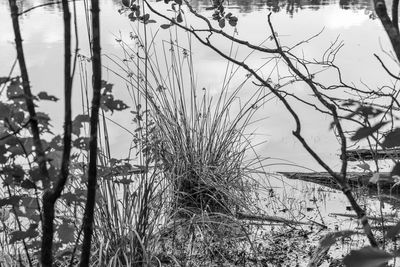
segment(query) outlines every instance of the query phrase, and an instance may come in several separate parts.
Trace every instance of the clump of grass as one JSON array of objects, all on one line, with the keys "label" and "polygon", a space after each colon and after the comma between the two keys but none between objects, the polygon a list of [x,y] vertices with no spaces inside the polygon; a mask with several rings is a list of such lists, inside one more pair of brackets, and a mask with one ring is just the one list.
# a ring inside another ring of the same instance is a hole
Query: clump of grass
[{"label": "clump of grass", "polygon": [[[174,215],[188,217],[205,212],[214,213],[233,214],[236,209],[246,209],[251,196],[252,174],[255,168],[254,160],[249,160],[248,155],[253,149],[248,138],[246,131],[258,106],[264,101],[265,96],[262,89],[258,90],[246,101],[242,104],[238,94],[245,85],[245,81],[232,91],[229,85],[230,80],[235,71],[227,67],[227,75],[221,91],[212,97],[206,88],[198,90],[196,84],[191,51],[183,48],[176,43],[169,43],[165,42],[163,46],[165,66],[161,67],[158,58],[156,48],[152,46],[154,57],[148,57],[149,49],[145,53],[145,61],[143,65],[147,66],[147,72],[137,72],[137,77],[127,63],[126,72],[133,81],[131,86],[140,90],[143,103],[137,103],[138,109],[135,113],[141,138],[140,146],[148,163],[161,170],[163,176],[169,184],[170,202],[173,207]],[[145,120],[139,110],[141,106],[145,106],[143,113]],[[136,61],[134,65],[138,68]]]},{"label": "clump of grass", "polygon": [[[252,159],[248,157],[253,148],[250,143],[247,128],[251,123],[254,114],[265,98],[262,88],[258,90],[246,101],[239,99],[239,93],[246,83],[244,82],[233,90],[228,86],[237,70],[228,64],[225,79],[220,92],[213,95],[206,89],[198,89],[195,79],[194,65],[191,51],[180,46],[177,41],[163,42],[163,55],[159,56],[154,39],[147,42],[138,35],[131,35],[136,45],[129,45],[119,38],[125,57],[121,59],[108,56],[126,75],[117,70],[113,72],[125,80],[131,96],[135,126],[133,130],[133,142],[130,161],[135,168],[140,168],[141,173],[128,176],[133,182],[128,185],[118,185],[106,182],[100,186],[101,195],[107,195],[106,205],[99,205],[98,222],[99,236],[105,233],[104,243],[98,242],[97,246],[102,255],[97,257],[110,262],[118,258],[119,264],[139,264],[162,261],[162,247],[165,229],[173,233],[167,236],[171,241],[168,246],[174,248],[172,254],[167,253],[170,261],[181,262],[176,256],[179,250],[184,254],[192,253],[178,248],[178,243],[182,244],[190,238],[194,241],[192,228],[208,235],[212,231],[216,233],[222,224],[224,229],[238,227],[238,223],[232,224],[233,219],[226,220],[238,210],[250,210],[253,198],[255,183],[252,176],[258,159]],[[172,227],[165,222],[173,222]]]},{"label": "clump of grass", "polygon": [[[227,91],[222,91],[215,102],[207,97],[206,91],[198,100],[197,93],[194,87],[189,87],[190,92],[185,92],[184,86],[178,82],[171,86],[159,83],[158,88],[162,88],[150,100],[151,106],[149,115],[154,122],[154,127],[151,132],[150,138],[154,142],[147,145],[155,146],[159,152],[157,160],[162,162],[166,179],[172,184],[173,196],[173,203],[180,216],[190,216],[205,212],[230,214],[236,208],[246,206],[245,199],[249,199],[248,175],[250,170],[246,164],[246,155],[249,145],[244,132],[254,110],[250,108],[242,110],[232,117],[233,107],[236,103],[236,95],[227,96]],[[170,71],[172,73],[179,73],[179,69]],[[189,93],[189,101],[185,96]]]}]

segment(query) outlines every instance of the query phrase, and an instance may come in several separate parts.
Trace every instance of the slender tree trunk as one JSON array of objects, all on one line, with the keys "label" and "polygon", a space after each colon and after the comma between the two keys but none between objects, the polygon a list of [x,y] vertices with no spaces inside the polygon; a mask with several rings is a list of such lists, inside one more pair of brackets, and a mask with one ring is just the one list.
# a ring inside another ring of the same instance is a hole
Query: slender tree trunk
[{"label": "slender tree trunk", "polygon": [[82,267],[89,266],[90,258],[90,253],[93,230],[95,200],[97,181],[97,138],[98,120],[101,92],[101,59],[100,36],[99,0],[91,0],[92,24],[92,33],[93,39],[92,46],[93,56],[92,60],[93,76],[93,94],[91,111],[90,126],[89,156],[88,179],[88,189],[83,222],[83,228],[84,236],[82,246],[80,265]]},{"label": "slender tree trunk", "polygon": [[46,167],[46,163],[44,151],[42,146],[36,113],[30,86],[30,82],[26,65],[24,53],[22,43],[22,39],[19,25],[18,16],[18,8],[16,4],[16,0],[9,0],[10,7],[15,38],[15,42],[17,53],[17,57],[20,69],[23,85],[24,96],[26,101],[26,103],[30,118],[30,127],[32,131],[34,146],[35,144],[35,151],[37,155],[37,161],[39,166],[40,172],[43,178],[44,185],[49,184],[49,175]]},{"label": "slender tree trunk", "polygon": [[53,256],[52,252],[54,232],[55,205],[58,198],[60,197],[66,183],[69,173],[70,156],[71,146],[71,134],[72,130],[71,113],[72,75],[71,77],[71,16],[68,3],[68,0],[62,0],[64,27],[64,95],[65,99],[64,108],[64,127],[63,150],[61,168],[57,181],[53,189],[50,184],[45,190],[43,197],[43,216],[42,229],[41,260],[42,266],[52,266],[53,260]]}]

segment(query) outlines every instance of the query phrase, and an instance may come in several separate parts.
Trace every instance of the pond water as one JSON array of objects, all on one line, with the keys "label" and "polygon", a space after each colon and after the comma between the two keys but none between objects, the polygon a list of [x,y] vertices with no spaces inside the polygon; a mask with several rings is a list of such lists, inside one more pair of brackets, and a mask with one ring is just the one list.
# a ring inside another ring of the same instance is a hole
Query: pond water
[{"label": "pond water", "polygon": [[[344,44],[337,58],[337,64],[341,67],[344,79],[362,87],[363,82],[372,88],[391,82],[372,54],[376,53],[384,58],[388,56],[384,53],[390,50],[390,46],[379,20],[375,18],[371,1],[355,1],[343,0],[339,1],[297,0],[293,1],[230,0],[229,10],[240,18],[237,30],[239,38],[261,44],[270,34],[267,22],[267,15],[272,12],[272,20],[276,31],[285,45],[290,45],[310,37],[323,30],[319,36],[303,46],[301,52],[308,58],[317,57],[338,38]],[[57,5],[49,5],[44,7],[35,9],[21,16],[21,25],[26,58],[34,92],[46,90],[62,99],[63,29],[61,7]],[[266,162],[266,172],[285,171],[301,171],[306,169],[321,170],[320,166],[314,161],[291,134],[295,123],[279,102],[272,99],[261,108],[256,118],[265,118],[253,126],[256,133],[255,142],[264,142],[256,148],[259,155],[272,158]],[[348,204],[341,194],[318,186],[297,181],[287,181],[278,176],[269,180],[283,194],[280,200],[291,210],[294,204],[298,206],[298,211],[303,213],[304,218],[326,224],[332,229],[353,229],[356,222],[345,217],[333,220],[328,215],[334,213],[349,213],[346,209]],[[336,138],[329,130],[330,120],[309,108],[299,106],[298,111],[303,121],[304,134],[313,146],[333,169],[339,169],[339,146]],[[116,39],[129,40],[129,34],[134,28],[125,14],[118,14],[122,4],[117,0],[101,0],[102,32],[102,52],[107,55],[122,55],[123,51]],[[226,62],[217,55],[194,40],[192,46],[198,88],[205,88],[216,95],[224,77]],[[13,34],[7,1],[0,1],[0,76],[7,76],[16,56],[13,44]],[[116,126],[109,129],[111,152],[114,157],[126,156],[132,135]],[[80,54],[89,56],[88,41],[83,8],[83,1],[77,1]],[[122,79],[113,74],[112,71],[103,71],[104,79],[113,84],[116,98],[130,99]],[[43,111],[48,112],[53,119],[53,124],[56,129],[61,129],[63,115],[60,111],[60,103],[49,104],[40,107]],[[130,111],[114,114],[111,118],[128,129],[134,128]],[[21,10],[26,10],[37,5],[50,2],[42,0],[24,0],[18,2]],[[210,17],[210,12],[204,10],[210,2],[191,0],[192,6]],[[372,212],[379,210],[379,203],[375,198],[363,199],[363,205],[371,207]],[[79,90],[74,91],[74,101],[75,115],[82,110]],[[245,77],[245,73],[239,71],[233,82],[239,84]],[[167,31],[159,31],[156,38],[168,40],[169,36]],[[228,50],[230,44],[216,39],[216,45]],[[266,192],[261,196],[266,198],[265,203],[273,203],[270,192]],[[115,64],[104,58],[104,65],[111,69],[116,69]],[[272,209],[275,215],[284,215],[280,205],[276,210]],[[255,65],[262,64],[263,58],[250,59]],[[248,51],[238,50],[238,58],[247,56]],[[295,87],[299,94],[307,94],[302,86]],[[165,9],[164,3],[154,3],[155,8]],[[388,213],[392,212],[392,205],[388,204],[385,209]],[[154,34],[157,30],[159,25],[151,25]],[[75,78],[75,84],[79,88],[79,78]],[[317,206],[315,199],[322,200]],[[295,200],[303,199],[301,203]],[[225,29],[232,32],[232,28]]]},{"label": "pond water", "polygon": [[[344,79],[359,85],[361,81],[373,88],[388,82],[388,77],[381,71],[376,71],[380,65],[374,57],[373,52],[385,57],[383,50],[390,50],[389,43],[380,23],[374,16],[370,1],[230,1],[230,11],[237,15],[240,22],[237,27],[238,37],[256,43],[264,41],[270,34],[267,23],[268,12],[273,12],[272,19],[275,29],[279,34],[282,44],[291,45],[322,31],[321,35],[302,47],[302,52],[308,59],[317,58],[337,37],[345,43],[337,58],[337,63],[342,69]],[[62,88],[61,84],[63,55],[62,41],[63,37],[61,9],[60,5],[51,5],[35,9],[21,16],[21,27],[33,91],[47,90],[60,97]],[[300,170],[304,167],[316,170],[321,170],[320,166],[308,155],[291,133],[295,122],[277,101],[270,101],[259,111],[258,116],[266,118],[255,126],[257,136],[255,142],[265,142],[257,148],[263,156],[278,159],[270,161],[270,171],[289,170]],[[336,138],[329,130],[329,120],[308,108],[300,106],[298,110],[303,120],[304,134],[311,144],[335,170],[340,166],[338,158],[339,148]],[[122,55],[122,49],[116,41],[116,36],[127,39],[133,27],[125,15],[117,13],[121,6],[120,1],[112,1],[102,0],[101,4],[102,16],[102,51],[108,55]],[[227,62],[194,40],[192,46],[198,88],[205,88],[215,93],[220,88]],[[13,45],[13,35],[7,2],[0,3],[0,62],[0,75],[7,75],[15,59],[15,51]],[[117,127],[111,129],[110,138],[113,156],[126,155],[126,144],[130,142],[131,136]],[[77,1],[77,8],[80,48],[80,54],[88,56],[87,34],[83,9],[83,1]],[[127,96],[122,80],[109,72],[104,72],[105,78],[111,83],[115,84],[115,95],[123,98]],[[54,127],[60,129],[62,113],[55,112],[60,104],[48,104],[41,108],[52,115]],[[117,122],[130,128],[132,118],[129,114],[112,116]],[[41,0],[19,1],[21,11],[46,2]],[[203,14],[210,15],[203,9],[210,4],[206,1],[192,1],[193,7],[203,10]],[[81,111],[80,94],[77,90],[73,97],[76,101],[75,114]],[[165,31],[157,33],[158,39],[169,39]],[[229,44],[216,40],[217,45],[228,48]],[[115,65],[105,59],[104,64],[112,69]],[[245,73],[236,75],[238,84],[244,77]],[[239,50],[238,57],[244,57],[248,51]],[[309,94],[301,88],[296,88],[299,94]],[[281,159],[288,160],[291,164],[281,165],[275,163],[285,163]],[[262,64],[262,59],[255,59],[253,64]],[[163,11],[164,3],[154,5]],[[152,27],[155,32],[159,25]],[[74,82],[79,86],[77,77]],[[226,27],[228,32],[234,29]],[[255,88],[245,89],[251,91]],[[199,22],[193,21],[194,25]]]}]

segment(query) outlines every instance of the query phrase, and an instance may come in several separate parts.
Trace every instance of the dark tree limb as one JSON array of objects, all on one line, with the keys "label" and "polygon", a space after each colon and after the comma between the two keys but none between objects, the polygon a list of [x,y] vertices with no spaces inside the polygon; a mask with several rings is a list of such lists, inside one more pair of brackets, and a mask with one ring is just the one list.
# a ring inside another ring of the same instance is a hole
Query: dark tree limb
[{"label": "dark tree limb", "polygon": [[46,164],[45,154],[42,146],[36,113],[35,106],[33,100],[33,96],[31,91],[30,82],[26,65],[25,60],[24,52],[23,50],[21,33],[19,25],[18,16],[18,8],[16,4],[16,0],[9,0],[9,5],[10,5],[12,21],[14,32],[15,38],[15,42],[17,53],[17,57],[21,73],[24,95],[28,111],[30,118],[30,127],[32,131],[33,138],[33,142],[35,146],[35,151],[37,155],[37,159],[36,160],[39,166],[40,173],[42,177],[44,185],[45,186],[49,184],[49,176]]},{"label": "dark tree limb", "polygon": [[391,20],[388,14],[387,9],[385,2],[385,0],[374,0],[374,3],[375,11],[379,18],[389,38],[397,58],[399,62],[400,60],[400,34],[399,34],[397,13],[398,5],[398,0],[393,0],[393,5],[392,13],[396,14],[396,17]]},{"label": "dark tree limb", "polygon": [[392,7],[392,21],[393,25],[397,30],[398,34],[399,33],[398,18],[398,12],[399,4],[399,0],[393,0]]},{"label": "dark tree limb", "polygon": [[82,246],[81,257],[79,266],[84,267],[89,266],[91,243],[93,232],[94,211],[97,180],[97,135],[99,116],[99,111],[101,92],[101,58],[100,35],[100,17],[99,0],[91,0],[92,26],[92,34],[93,40],[92,44],[93,58],[92,62],[93,74],[93,94],[91,111],[90,124],[89,158],[88,177],[88,186],[87,198],[83,220],[83,233],[84,233]]},{"label": "dark tree limb", "polygon": [[[377,242],[372,232],[365,212],[356,201],[351,191],[351,188],[346,180],[348,158],[345,157],[347,149],[346,140],[335,106],[327,101],[320,93],[313,82],[311,78],[307,77],[295,67],[288,56],[282,51],[280,53],[290,69],[307,84],[319,101],[327,108],[331,111],[335,126],[336,126],[341,142],[342,166],[340,175],[338,175],[328,166],[322,160],[312,148],[308,144],[297,130],[292,133],[294,134],[308,152],[324,169],[330,173],[330,174],[340,186],[357,215],[358,218],[362,224],[366,235],[372,247],[376,247],[378,246]],[[278,49],[280,47],[270,18],[271,12],[268,17],[268,22]]]},{"label": "dark tree limb", "polygon": [[63,0],[62,2],[64,13],[64,28],[65,26],[64,35],[64,76],[64,95],[65,99],[64,110],[65,111],[64,118],[64,126],[63,151],[61,168],[59,177],[52,193],[54,198],[57,199],[61,196],[62,191],[66,183],[69,173],[70,158],[71,144],[72,122],[72,110],[71,105],[73,76],[71,74],[71,16],[67,0]]},{"label": "dark tree limb", "polygon": [[41,255],[41,262],[42,266],[52,266],[53,260],[53,256],[52,252],[54,232],[55,204],[66,184],[69,172],[71,145],[71,131],[72,133],[71,108],[72,81],[71,70],[71,16],[69,8],[68,0],[62,0],[64,28],[64,96],[65,100],[64,107],[64,128],[63,149],[61,169],[56,182],[54,188],[48,187],[45,189],[43,197],[43,213]]}]

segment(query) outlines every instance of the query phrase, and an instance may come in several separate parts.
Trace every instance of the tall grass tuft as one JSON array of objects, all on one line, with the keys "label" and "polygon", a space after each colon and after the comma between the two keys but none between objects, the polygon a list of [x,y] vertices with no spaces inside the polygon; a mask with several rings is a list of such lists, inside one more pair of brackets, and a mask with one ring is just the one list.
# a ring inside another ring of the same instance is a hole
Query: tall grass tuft
[{"label": "tall grass tuft", "polygon": [[[178,41],[170,42],[163,41],[161,47],[157,47],[158,43],[153,39],[147,42],[138,35],[131,34],[134,44],[128,44],[118,38],[124,54],[123,58],[107,56],[120,70],[109,70],[124,79],[132,99],[134,128],[132,154],[136,155],[133,162],[144,172],[134,177],[133,187],[123,189],[123,199],[130,195],[129,203],[122,199],[122,205],[117,203],[103,212],[103,219],[99,221],[102,229],[110,235],[115,235],[112,229],[127,229],[126,225],[130,226],[128,231],[113,237],[107,237],[108,242],[115,240],[115,246],[106,245],[108,249],[126,247],[142,255],[137,258],[148,263],[153,260],[162,261],[160,251],[165,252],[173,247],[195,240],[191,234],[195,228],[211,237],[210,232],[219,231],[225,235],[228,228],[244,230],[235,218],[236,211],[248,211],[254,207],[255,189],[256,183],[253,179],[253,173],[258,171],[257,165],[258,159],[251,156],[254,148],[250,142],[248,128],[258,107],[262,106],[267,96],[261,88],[249,94],[246,101],[240,98],[240,92],[245,88],[247,80],[232,90],[230,84],[238,70],[227,64],[226,76],[219,92],[215,94],[204,88],[198,90],[191,49],[182,48]],[[130,246],[119,246],[118,241],[130,239]],[[124,217],[117,213],[121,208],[130,216]],[[166,248],[164,238],[174,239]],[[179,256],[166,255],[173,257],[168,260],[179,262]],[[113,189],[109,195],[115,197],[120,191]],[[191,254],[193,248],[186,247],[184,254]],[[110,191],[110,185],[105,185],[104,192]],[[107,226],[112,221],[120,225]],[[175,247],[173,251],[180,250]]]},{"label": "tall grass tuft", "polygon": [[[238,107],[237,90],[229,96],[228,87],[224,87],[215,100],[207,94],[207,90],[201,91],[199,96],[194,83],[193,63],[190,56],[186,56],[180,61],[174,49],[170,49],[172,58],[168,74],[173,77],[164,78],[157,81],[169,81],[156,84],[157,91],[153,92],[149,97],[150,108],[149,116],[154,123],[153,129],[148,133],[150,142],[146,143],[156,156],[155,160],[161,163],[166,178],[172,186],[172,201],[176,215],[187,217],[205,212],[214,213],[232,214],[236,208],[246,208],[246,199],[250,199],[248,183],[248,177],[250,169],[246,165],[246,153],[250,145],[246,137],[245,130],[250,121],[255,109],[248,106],[240,107],[239,111],[233,109]],[[189,86],[184,84],[182,74],[184,66],[189,70],[190,80]]]}]

